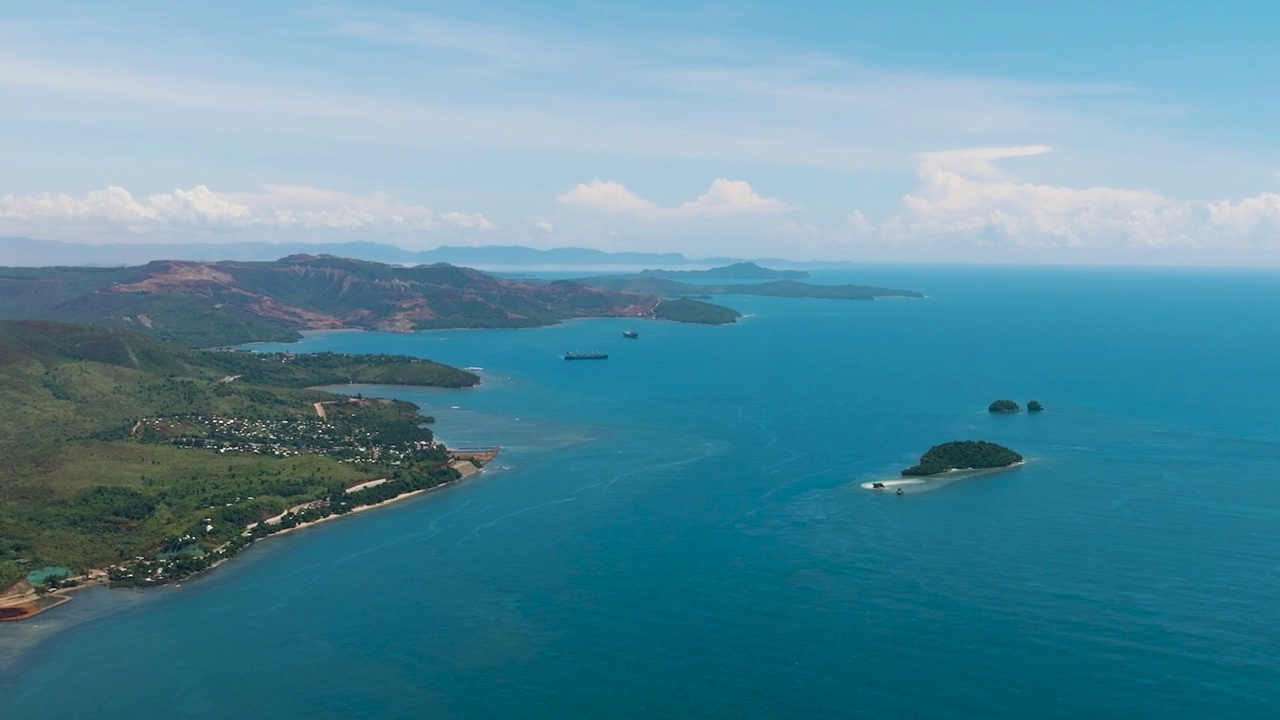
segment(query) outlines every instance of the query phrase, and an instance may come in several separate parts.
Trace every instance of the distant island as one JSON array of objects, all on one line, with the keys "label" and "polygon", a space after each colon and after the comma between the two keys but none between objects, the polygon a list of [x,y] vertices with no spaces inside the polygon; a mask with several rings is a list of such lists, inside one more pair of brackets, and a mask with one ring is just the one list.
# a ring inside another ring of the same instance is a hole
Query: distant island
[{"label": "distant island", "polygon": [[992,413],[1016,413],[1020,411],[1019,405],[1015,402],[1005,399],[999,399],[992,402],[988,407],[988,411]]},{"label": "distant island", "polygon": [[1018,453],[1006,447],[986,441],[953,441],[933,446],[923,455],[918,464],[900,471],[903,477],[920,477],[940,474],[955,470],[1004,468],[1015,465],[1023,461],[1023,457]]},{"label": "distant island", "polygon": [[848,300],[870,300],[881,297],[919,298],[924,296],[918,292],[857,285],[816,285],[790,280],[777,280],[761,283],[713,284],[686,283],[664,277],[614,275],[579,278],[575,282],[602,290],[664,296],[741,295]]},{"label": "distant island", "polygon": [[1043,405],[1039,401],[1035,400],[1030,400],[1027,404],[1027,410],[1030,412],[1039,412],[1044,410]]},{"label": "distant island", "polygon": [[453,452],[436,442],[417,406],[406,402],[339,395],[314,388],[318,385],[364,383],[468,387],[480,378],[463,370],[407,356],[193,351],[131,331],[39,321],[1,321],[0,330],[0,478],[0,619],[20,619],[66,599],[56,589],[90,583],[150,586],[172,582],[231,557],[254,540],[276,532],[447,484],[475,471],[487,454]]},{"label": "distant island", "polygon": [[803,279],[809,277],[809,272],[797,270],[777,270],[763,267],[753,262],[740,262],[725,266],[702,270],[681,270],[647,269],[642,271],[637,275],[644,277],[699,279],[762,280],[787,279]]}]

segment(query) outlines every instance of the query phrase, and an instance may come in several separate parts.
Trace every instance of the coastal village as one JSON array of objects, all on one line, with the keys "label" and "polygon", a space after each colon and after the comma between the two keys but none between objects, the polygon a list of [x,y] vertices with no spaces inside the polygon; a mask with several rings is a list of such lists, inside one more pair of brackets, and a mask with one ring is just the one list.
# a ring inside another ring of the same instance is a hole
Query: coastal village
[{"label": "coastal village", "polygon": [[190,416],[144,419],[138,432],[166,438],[169,443],[179,447],[208,449],[221,453],[244,453],[268,455],[281,458],[310,453],[322,454],[347,463],[366,464],[386,463],[397,464],[412,457],[414,453],[433,448],[434,442],[423,440],[409,440],[393,444],[380,441],[375,432],[363,427],[342,426],[321,418],[256,419],[233,417],[191,415]]},{"label": "coastal village", "polygon": [[[417,433],[405,433],[403,425],[381,424],[332,410],[335,404],[348,411],[387,405],[389,401],[355,398],[314,404],[315,418],[290,414],[272,418],[189,415],[142,418],[133,424],[129,434],[138,441],[165,443],[181,448],[229,454],[252,454],[283,458],[314,453],[384,474],[346,484],[339,491],[292,506],[277,515],[247,523],[237,536],[210,548],[202,536],[214,530],[214,506],[209,507],[210,515],[190,532],[168,540],[153,553],[102,568],[93,568],[76,575],[68,568],[44,568],[33,571],[27,578],[0,590],[0,621],[23,620],[69,601],[73,592],[91,586],[150,587],[172,583],[220,564],[259,539],[323,522],[343,515],[368,510],[457,482],[478,472],[498,455],[498,447],[450,449]],[[225,509],[256,500],[251,497],[237,497],[225,503]]]}]

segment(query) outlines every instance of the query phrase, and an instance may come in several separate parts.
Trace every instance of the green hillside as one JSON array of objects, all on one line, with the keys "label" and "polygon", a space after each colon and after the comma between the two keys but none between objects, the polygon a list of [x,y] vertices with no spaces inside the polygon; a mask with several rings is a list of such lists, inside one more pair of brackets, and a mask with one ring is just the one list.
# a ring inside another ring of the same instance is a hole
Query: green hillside
[{"label": "green hillside", "polygon": [[[346,382],[465,386],[478,382],[473,374],[435,363],[402,356],[304,355],[193,351],[129,331],[34,321],[0,321],[0,585],[43,566],[98,567],[138,556],[153,556],[179,537],[190,536],[186,551],[203,554],[238,537],[245,525],[305,501],[341,496],[345,486],[363,479],[392,477],[403,483],[428,486],[454,477],[415,406],[408,403],[346,398],[307,387]],[[314,403],[324,403],[325,418],[319,418]]]}]

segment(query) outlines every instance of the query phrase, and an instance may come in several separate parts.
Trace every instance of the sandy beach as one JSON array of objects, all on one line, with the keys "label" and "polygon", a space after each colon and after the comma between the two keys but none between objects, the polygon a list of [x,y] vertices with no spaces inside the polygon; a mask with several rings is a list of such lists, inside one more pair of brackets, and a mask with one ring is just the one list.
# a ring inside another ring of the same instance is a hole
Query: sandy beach
[{"label": "sandy beach", "polygon": [[359,506],[345,513],[331,515],[275,532],[261,539],[266,539],[287,534],[300,529],[312,527],[325,522],[393,504],[422,494],[447,488],[477,473],[481,470],[469,461],[460,460],[451,463],[451,467],[459,471],[460,475],[458,479],[432,487],[405,493],[378,503]]},{"label": "sandy beach", "polygon": [[[898,487],[916,485],[922,485],[926,483],[925,479],[917,478],[877,481],[872,481],[861,483],[860,487],[869,490],[892,490]],[[877,484],[882,485],[882,488],[873,487]]]},{"label": "sandy beach", "polygon": [[[893,492],[901,488],[905,493],[924,492],[940,488],[957,481],[1001,472],[1017,468],[1025,464],[1026,459],[1006,466],[994,468],[957,468],[933,475],[913,477],[904,477],[882,480],[869,481],[858,484],[860,488],[876,492]],[[884,486],[878,488],[876,484]]]}]

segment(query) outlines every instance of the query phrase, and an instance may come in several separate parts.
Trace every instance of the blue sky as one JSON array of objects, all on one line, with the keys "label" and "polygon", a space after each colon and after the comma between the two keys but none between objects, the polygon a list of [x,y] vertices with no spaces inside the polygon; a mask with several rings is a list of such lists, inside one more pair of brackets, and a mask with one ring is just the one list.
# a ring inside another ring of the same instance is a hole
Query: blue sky
[{"label": "blue sky", "polygon": [[444,244],[517,244],[801,259],[1268,265],[1280,264],[1280,95],[1274,92],[1280,57],[1273,44],[1280,12],[1265,4],[1073,3],[735,3],[449,2],[329,4],[233,1],[216,3],[0,3],[0,226],[0,234],[108,242],[368,239],[422,249]]}]

